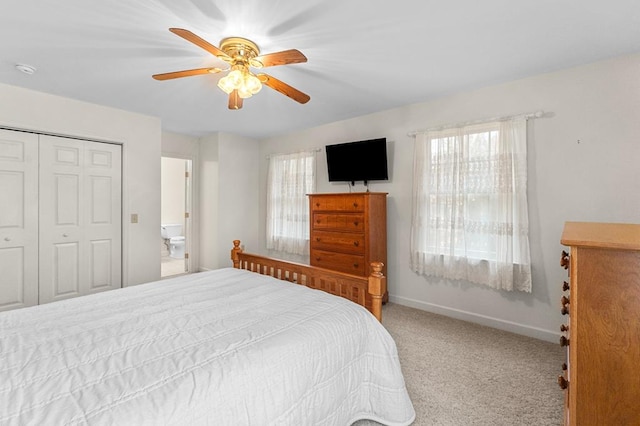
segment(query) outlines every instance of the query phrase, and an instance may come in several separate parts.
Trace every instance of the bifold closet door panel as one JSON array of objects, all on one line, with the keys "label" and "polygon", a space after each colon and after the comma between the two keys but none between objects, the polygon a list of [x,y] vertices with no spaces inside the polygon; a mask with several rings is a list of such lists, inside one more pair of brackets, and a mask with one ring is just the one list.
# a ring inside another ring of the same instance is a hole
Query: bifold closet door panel
[{"label": "bifold closet door panel", "polygon": [[0,311],[19,308],[38,304],[38,136],[34,134],[0,129],[0,297]]},{"label": "bifold closet door panel", "polygon": [[82,141],[58,137],[41,135],[40,140],[40,180],[39,285],[40,303],[44,303],[121,287],[121,149],[119,145]]},{"label": "bifold closet door panel", "polygon": [[118,288],[122,287],[122,274],[121,270],[122,258],[121,252],[122,244],[122,210],[121,179],[122,173],[121,145],[93,142],[85,142],[85,168],[84,173],[85,187],[84,194],[86,210],[85,225],[85,237],[87,241],[90,268],[89,279],[86,283],[83,294]]}]

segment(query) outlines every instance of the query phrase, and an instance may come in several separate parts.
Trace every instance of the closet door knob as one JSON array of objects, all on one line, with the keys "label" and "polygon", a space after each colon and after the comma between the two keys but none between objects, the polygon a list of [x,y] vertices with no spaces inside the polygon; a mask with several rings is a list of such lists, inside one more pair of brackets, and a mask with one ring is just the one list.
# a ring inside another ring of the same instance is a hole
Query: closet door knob
[{"label": "closet door knob", "polygon": [[67,236],[68,238],[68,234],[67,233],[63,233],[62,236],[66,238]]},{"label": "closet door knob", "polygon": [[10,240],[11,242],[11,238],[9,237],[5,237],[4,240],[5,241],[9,242]]}]

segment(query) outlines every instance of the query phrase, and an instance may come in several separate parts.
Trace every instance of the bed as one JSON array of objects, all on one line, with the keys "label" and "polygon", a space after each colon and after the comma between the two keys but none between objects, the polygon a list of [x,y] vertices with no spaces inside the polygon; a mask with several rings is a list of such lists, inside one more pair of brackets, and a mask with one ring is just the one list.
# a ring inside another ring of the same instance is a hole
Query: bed
[{"label": "bed", "polygon": [[[235,266],[17,310],[0,313],[0,424],[65,424],[93,424],[347,425],[364,418],[390,425],[408,425],[416,417],[404,383],[394,341],[377,319],[361,305],[373,305],[374,297],[365,296],[350,276],[306,269],[302,266],[243,253],[237,243],[232,251]],[[370,277],[374,287],[385,286],[381,274]],[[339,297],[306,286],[331,288],[344,297]],[[286,283],[271,274],[297,284]],[[371,289],[375,297],[380,288]],[[352,303],[352,297],[364,303]]]}]

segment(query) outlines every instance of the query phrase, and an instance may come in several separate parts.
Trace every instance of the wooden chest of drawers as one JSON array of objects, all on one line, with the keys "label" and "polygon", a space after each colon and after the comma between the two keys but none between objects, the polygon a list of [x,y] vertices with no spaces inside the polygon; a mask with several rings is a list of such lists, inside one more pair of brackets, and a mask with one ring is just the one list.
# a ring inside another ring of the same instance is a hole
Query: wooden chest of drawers
[{"label": "wooden chest of drawers", "polygon": [[385,264],[383,272],[386,276],[386,235],[386,193],[347,193],[343,194],[309,194],[310,210],[310,261],[311,265],[367,277],[371,271],[369,266],[372,261],[379,261]]},{"label": "wooden chest of drawers", "polygon": [[569,272],[569,282],[565,282],[563,287],[570,292],[562,297],[562,313],[569,316],[567,323],[562,325],[561,345],[567,346],[568,359],[563,368],[565,372],[559,378],[559,384],[565,391],[565,424],[582,426],[597,425],[640,425],[640,225],[567,222],[560,242],[570,248],[570,253],[563,252],[561,263]]}]

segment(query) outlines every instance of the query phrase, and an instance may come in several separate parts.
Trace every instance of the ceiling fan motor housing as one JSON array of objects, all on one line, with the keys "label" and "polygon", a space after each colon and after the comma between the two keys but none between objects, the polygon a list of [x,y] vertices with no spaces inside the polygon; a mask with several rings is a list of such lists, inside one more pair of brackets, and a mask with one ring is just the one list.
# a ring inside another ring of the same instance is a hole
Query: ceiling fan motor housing
[{"label": "ceiling fan motor housing", "polygon": [[260,54],[260,50],[255,43],[247,39],[239,37],[230,37],[228,38],[224,38],[220,43],[220,49],[230,57],[233,58],[234,62],[241,62],[256,67],[262,67],[261,63],[257,61],[251,61]]}]

